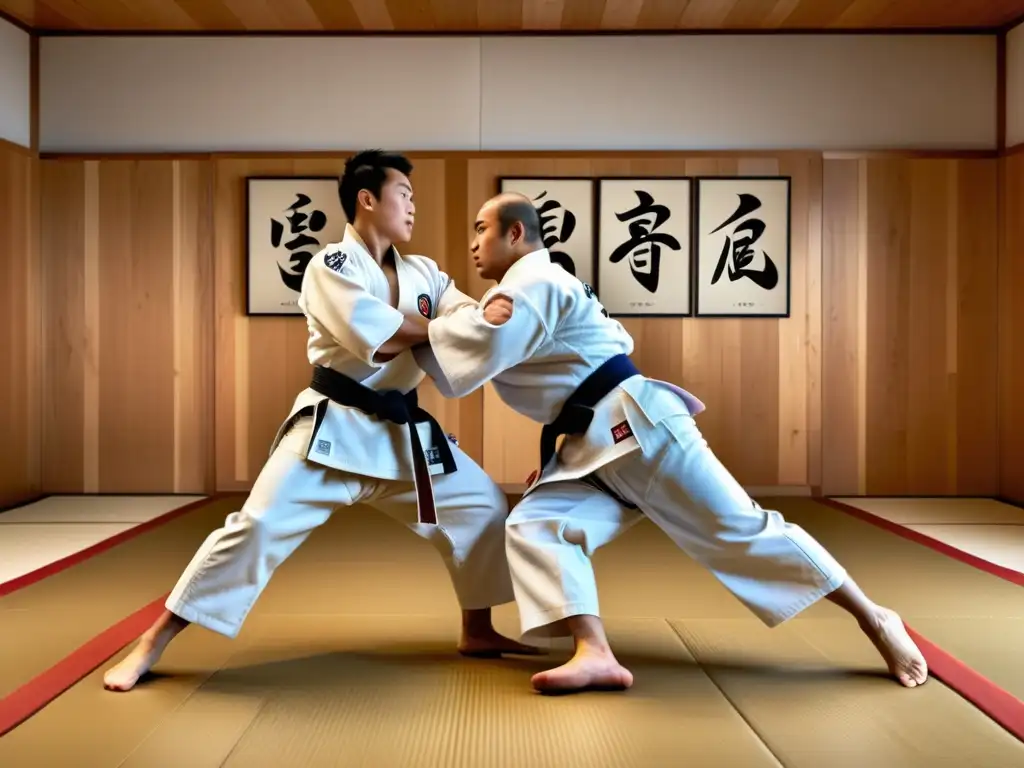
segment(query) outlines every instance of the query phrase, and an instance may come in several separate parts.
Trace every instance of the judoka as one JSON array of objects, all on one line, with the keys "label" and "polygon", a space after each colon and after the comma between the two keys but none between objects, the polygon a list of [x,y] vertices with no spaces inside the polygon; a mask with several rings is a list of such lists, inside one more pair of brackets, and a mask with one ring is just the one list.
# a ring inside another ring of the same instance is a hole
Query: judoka
[{"label": "judoka", "polygon": [[491,625],[491,607],[514,601],[505,551],[505,524],[508,508],[506,496],[417,403],[416,388],[424,376],[408,347],[426,339],[426,322],[463,304],[473,303],[429,257],[399,254],[394,244],[410,240],[415,217],[410,161],[399,155],[367,150],[350,158],[339,181],[340,202],[348,222],[342,242],[325,247],[307,264],[298,301],[309,328],[307,355],[313,369],[311,385],[300,393],[274,441],[269,458],[243,506],[205,540],[167,599],[164,612],[123,661],[105,673],[105,688],[126,691],[157,661],[170,640],[191,623],[233,638],[277,567],[337,508],[362,503],[398,519],[437,548],[449,572],[462,613],[461,653],[488,656],[536,651],[498,634]]},{"label": "judoka", "polygon": [[447,397],[461,397],[490,381],[503,401],[519,413],[542,424],[539,472],[507,521],[507,550],[525,640],[572,635],[576,653],[569,663],[533,676],[536,689],[570,691],[593,687],[626,689],[634,679],[612,653],[602,623],[590,555],[646,515],[683,550],[706,568],[768,627],[779,625],[825,597],[849,612],[880,652],[893,676],[909,688],[926,682],[927,664],[896,613],[869,600],[836,560],[804,530],[754,502],[709,449],[693,418],[705,408],[695,396],[671,384],[648,379],[629,360],[635,343],[621,324],[609,317],[591,288],[551,261],[541,242],[538,214],[528,198],[507,193],[491,200],[478,211],[471,251],[480,277],[497,281],[476,305],[465,304],[429,322],[429,344],[416,348],[417,359]]}]

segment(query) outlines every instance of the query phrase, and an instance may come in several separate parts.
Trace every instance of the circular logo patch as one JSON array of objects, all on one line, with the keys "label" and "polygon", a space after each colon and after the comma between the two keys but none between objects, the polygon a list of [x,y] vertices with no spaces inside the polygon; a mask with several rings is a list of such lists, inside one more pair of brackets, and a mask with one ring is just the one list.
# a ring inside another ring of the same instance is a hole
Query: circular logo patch
[{"label": "circular logo patch", "polygon": [[418,310],[420,314],[427,318],[431,318],[431,301],[429,296],[425,294],[420,294],[417,300]]}]

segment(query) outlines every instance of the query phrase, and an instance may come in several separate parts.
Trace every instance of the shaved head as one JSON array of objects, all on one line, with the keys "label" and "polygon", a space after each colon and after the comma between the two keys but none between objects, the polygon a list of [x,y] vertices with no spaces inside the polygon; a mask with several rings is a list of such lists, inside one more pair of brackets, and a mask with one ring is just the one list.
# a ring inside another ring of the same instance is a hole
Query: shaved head
[{"label": "shaved head", "polygon": [[526,243],[539,244],[541,233],[539,214],[531,200],[523,194],[512,192],[506,192],[498,195],[489,200],[485,207],[494,211],[494,215],[500,226],[500,233],[505,236],[516,222],[523,227],[523,238]]},{"label": "shaved head", "polygon": [[509,192],[492,197],[480,208],[474,223],[475,236],[470,248],[479,275],[485,279],[500,280],[514,262],[529,253],[543,249],[540,216],[532,201],[522,194]]}]

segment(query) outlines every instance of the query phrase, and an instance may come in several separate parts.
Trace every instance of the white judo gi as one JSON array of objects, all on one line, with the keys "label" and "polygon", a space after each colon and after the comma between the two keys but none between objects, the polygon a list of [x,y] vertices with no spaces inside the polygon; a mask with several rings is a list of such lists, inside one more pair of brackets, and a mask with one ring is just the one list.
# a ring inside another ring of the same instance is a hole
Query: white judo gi
[{"label": "white judo gi", "polygon": [[[525,641],[567,634],[563,619],[578,614],[601,615],[590,555],[646,515],[770,627],[783,622],[840,586],[847,576],[843,568],[805,531],[755,503],[712,453],[692,418],[705,408],[696,397],[671,384],[645,378],[634,371],[593,405],[591,421],[583,434],[567,434],[554,458],[547,462],[507,521],[507,550]],[[416,349],[417,360],[447,397],[460,397],[490,381],[505,404],[536,422],[550,425],[579,386],[609,359],[633,353],[633,340],[620,323],[608,317],[591,288],[553,263],[544,248],[519,259],[477,305],[464,305],[429,325],[430,346]],[[512,317],[496,327],[485,320],[482,311],[489,299],[500,294],[513,300]]]},{"label": "white judo gi", "polygon": [[[230,637],[236,636],[249,611],[277,567],[339,506],[367,504],[402,522],[437,547],[449,571],[460,607],[467,610],[509,603],[515,598],[506,561],[504,524],[508,513],[507,498],[489,476],[450,440],[423,422],[415,425],[429,470],[436,524],[423,520],[424,510],[418,505],[410,428],[334,402],[311,386],[299,394],[244,505],[205,540],[166,601],[167,609],[186,620]],[[412,392],[425,376],[408,349],[387,363],[372,362],[377,350],[401,327],[404,315],[418,312],[428,319],[475,301],[458,291],[432,259],[394,254],[399,288],[398,310],[391,306],[387,278],[350,225],[342,242],[325,247],[307,265],[299,301],[309,325],[308,357],[312,365],[344,374],[372,391]],[[455,464],[446,468],[441,456],[448,454]]]}]

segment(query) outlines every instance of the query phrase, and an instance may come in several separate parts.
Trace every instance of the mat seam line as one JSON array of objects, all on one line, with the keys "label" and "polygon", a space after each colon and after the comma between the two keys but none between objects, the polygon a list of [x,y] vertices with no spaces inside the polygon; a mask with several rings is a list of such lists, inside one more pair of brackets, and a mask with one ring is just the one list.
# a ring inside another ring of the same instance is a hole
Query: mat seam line
[{"label": "mat seam line", "polygon": [[[215,673],[224,667],[222,666],[215,670],[208,675],[191,691],[169,712],[162,717],[158,719],[156,724],[143,736],[123,759],[119,762],[115,768],[121,768],[142,746],[160,727],[163,723],[177,712],[181,710],[185,705]],[[82,679],[76,685],[80,683],[87,678]]]},{"label": "mat seam line", "polygon": [[662,618],[679,641],[691,656],[707,679],[711,682],[740,718],[781,768],[788,768],[787,764],[780,757],[771,747],[762,734],[746,716],[713,676],[707,670],[695,652],[687,643],[679,631],[668,618]]},{"label": "mat seam line", "polygon": [[240,734],[223,760],[219,763],[218,768],[223,768],[231,758],[236,751],[243,740],[249,732],[254,726],[255,722],[268,703],[267,697],[263,697],[256,711],[245,728]]}]

